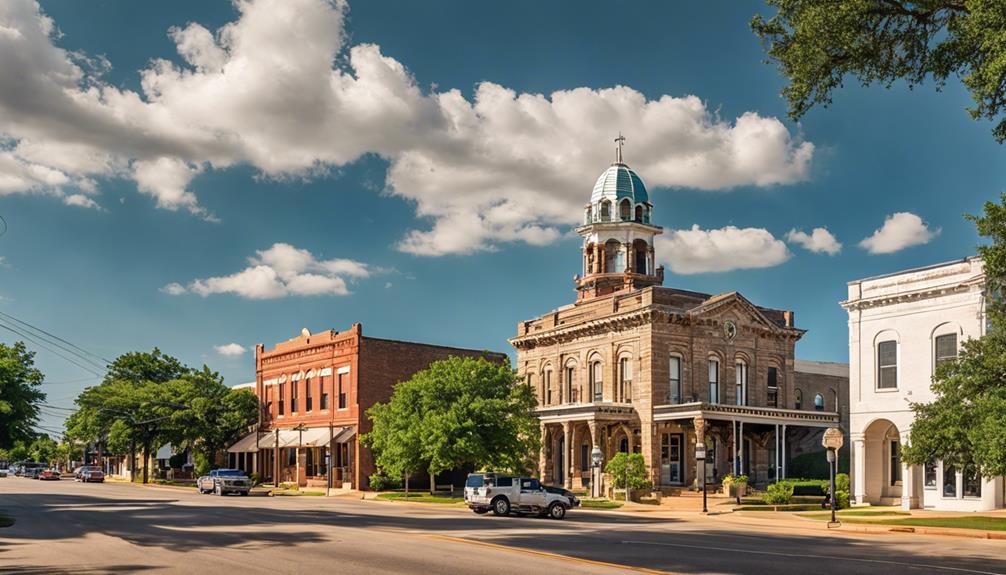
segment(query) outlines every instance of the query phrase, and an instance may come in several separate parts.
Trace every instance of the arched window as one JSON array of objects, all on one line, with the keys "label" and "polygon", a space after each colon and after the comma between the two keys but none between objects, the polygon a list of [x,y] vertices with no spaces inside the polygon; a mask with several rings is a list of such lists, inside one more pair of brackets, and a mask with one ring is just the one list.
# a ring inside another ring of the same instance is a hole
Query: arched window
[{"label": "arched window", "polygon": [[824,398],[822,394],[818,393],[819,394],[815,394],[814,401],[814,407],[816,411],[824,411]]},{"label": "arched window", "polygon": [[833,411],[837,412],[840,411],[839,406],[839,400],[837,391],[831,388],[831,395],[833,399]]},{"label": "arched window", "polygon": [[621,401],[625,403],[631,403],[632,399],[632,382],[631,363],[629,357],[624,357],[619,360],[619,374],[620,378],[619,393]]},{"label": "arched window", "polygon": [[647,275],[649,267],[648,265],[649,245],[644,241],[640,240],[636,240],[633,244],[635,264],[635,273]]},{"label": "arched window", "polygon": [[771,365],[767,370],[767,405],[771,407],[778,407],[778,369]]},{"label": "arched window", "polygon": [[735,397],[736,405],[747,405],[748,375],[748,366],[744,360],[738,359],[735,364]]},{"label": "arched window", "polygon": [[894,340],[882,341],[877,344],[877,364],[878,368],[877,377],[877,390],[895,390],[898,386],[898,343]]},{"label": "arched window", "polygon": [[588,224],[592,223],[593,219],[593,213],[592,206],[588,205],[585,209],[585,213],[584,224]]},{"label": "arched window", "polygon": [[629,452],[628,443],[628,439],[627,437],[623,437],[620,442],[619,447],[619,451],[623,453],[627,453]]},{"label": "arched window", "polygon": [[546,392],[546,405],[552,405],[555,398],[553,391],[552,376],[552,372],[551,368],[547,368],[543,373],[543,384],[545,388]]},{"label": "arched window", "polygon": [[795,389],[794,394],[794,409],[798,410],[802,410],[802,390],[798,389]]},{"label": "arched window", "polygon": [[631,216],[631,202],[626,198],[621,201],[619,205],[620,217],[621,221],[628,221]]},{"label": "arched window", "polygon": [[644,213],[642,204],[635,207],[635,221],[643,224],[643,215]]},{"label": "arched window", "polygon": [[614,239],[610,239],[604,244],[605,264],[604,273],[620,273],[625,269],[624,256],[621,243]]},{"label": "arched window", "polygon": [[719,359],[715,357],[710,357],[708,361],[708,377],[709,403],[714,404],[719,403]]},{"label": "arched window", "polygon": [[600,205],[600,217],[601,221],[605,222],[610,221],[611,217],[611,205],[609,200],[603,200]]},{"label": "arched window", "polygon": [[576,403],[581,400],[578,388],[576,382],[576,364],[571,362],[566,364],[565,371],[566,396],[569,403]]},{"label": "arched window", "polygon": [[681,357],[672,354],[669,359],[669,379],[668,404],[677,404],[682,402],[682,390],[681,386],[682,374],[682,370]]},{"label": "arched window", "polygon": [[590,366],[590,380],[591,392],[593,396],[593,401],[598,402],[603,401],[603,379],[602,375],[603,369],[603,364],[599,361],[593,361]]}]

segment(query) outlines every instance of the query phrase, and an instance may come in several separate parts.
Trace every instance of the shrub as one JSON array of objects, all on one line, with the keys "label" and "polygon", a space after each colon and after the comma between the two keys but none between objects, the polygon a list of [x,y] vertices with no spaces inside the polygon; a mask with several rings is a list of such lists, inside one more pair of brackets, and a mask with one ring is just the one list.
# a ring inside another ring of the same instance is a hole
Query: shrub
[{"label": "shrub", "polygon": [[848,473],[840,473],[835,476],[836,486],[836,491],[840,492],[844,491],[848,494],[850,491],[850,479]]},{"label": "shrub", "polygon": [[384,491],[398,489],[401,485],[401,481],[396,479],[390,478],[380,473],[376,473],[369,476],[369,484],[371,489],[378,491]]},{"label": "shrub", "polygon": [[763,500],[766,504],[775,505],[789,504],[792,499],[794,491],[794,485],[787,481],[773,483],[768,485],[766,491],[763,495]]},{"label": "shrub", "polygon": [[626,487],[625,483],[628,478],[629,489],[642,489],[652,485],[646,478],[646,466],[642,454],[638,453],[628,454],[620,452],[609,461],[605,467],[605,471],[611,475],[615,488],[622,489]]},{"label": "shrub", "polygon": [[849,492],[841,489],[836,489],[837,496],[836,501],[836,509],[846,509],[850,507],[850,497]]},{"label": "shrub", "polygon": [[742,484],[746,484],[749,480],[748,476],[744,475],[739,475],[735,476],[732,474],[728,474],[723,477],[722,482],[724,484],[731,484],[735,483]]},{"label": "shrub", "polygon": [[194,466],[194,470],[196,477],[208,475],[212,467],[210,460],[201,452],[197,451],[193,454]]}]

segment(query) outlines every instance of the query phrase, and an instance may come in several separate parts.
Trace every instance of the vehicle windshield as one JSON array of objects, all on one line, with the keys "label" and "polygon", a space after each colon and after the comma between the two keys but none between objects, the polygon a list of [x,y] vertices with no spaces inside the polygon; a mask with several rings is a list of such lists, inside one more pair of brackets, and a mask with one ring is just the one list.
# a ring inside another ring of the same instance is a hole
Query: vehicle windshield
[{"label": "vehicle windshield", "polygon": [[466,487],[470,487],[475,488],[483,487],[485,483],[485,479],[483,475],[469,475],[466,482]]},{"label": "vehicle windshield", "polygon": [[215,470],[216,475],[220,477],[245,477],[246,473],[241,470],[227,469]]}]

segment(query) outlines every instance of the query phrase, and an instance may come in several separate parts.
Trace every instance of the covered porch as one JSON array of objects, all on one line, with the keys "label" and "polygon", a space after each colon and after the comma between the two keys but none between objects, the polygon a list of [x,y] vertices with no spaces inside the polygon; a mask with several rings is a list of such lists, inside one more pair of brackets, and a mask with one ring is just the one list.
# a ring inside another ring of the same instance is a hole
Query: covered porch
[{"label": "covered porch", "polygon": [[281,428],[254,432],[241,439],[228,449],[228,456],[232,467],[259,474],[263,481],[275,483],[295,483],[300,487],[338,488],[351,489],[354,472],[356,427],[352,426],[347,427]]}]

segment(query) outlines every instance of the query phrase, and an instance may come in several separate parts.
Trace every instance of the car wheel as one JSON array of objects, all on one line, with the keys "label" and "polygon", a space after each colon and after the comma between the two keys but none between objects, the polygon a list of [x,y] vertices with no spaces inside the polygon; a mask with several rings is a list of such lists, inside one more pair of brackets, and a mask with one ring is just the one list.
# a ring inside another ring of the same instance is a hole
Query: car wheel
[{"label": "car wheel", "polygon": [[488,513],[489,509],[487,508],[475,508],[473,509],[474,513],[482,515]]},{"label": "car wheel", "polygon": [[249,492],[247,491],[242,491],[240,492],[239,492],[241,496],[248,496],[249,494]]},{"label": "car wheel", "polygon": [[559,503],[554,503],[549,506],[548,511],[549,516],[553,519],[562,520],[566,514],[566,510],[565,506]]},{"label": "car wheel", "polygon": [[495,516],[504,516],[508,514],[510,510],[510,504],[508,500],[504,497],[499,497],[493,501],[492,506],[492,510]]},{"label": "car wheel", "polygon": [[218,496],[222,496],[223,492],[219,484],[214,487],[214,494]]}]

